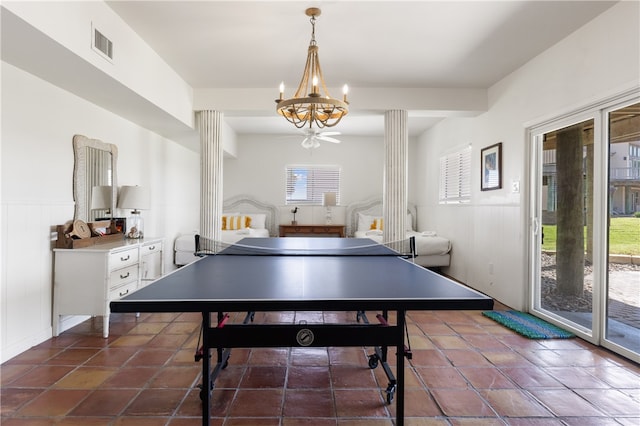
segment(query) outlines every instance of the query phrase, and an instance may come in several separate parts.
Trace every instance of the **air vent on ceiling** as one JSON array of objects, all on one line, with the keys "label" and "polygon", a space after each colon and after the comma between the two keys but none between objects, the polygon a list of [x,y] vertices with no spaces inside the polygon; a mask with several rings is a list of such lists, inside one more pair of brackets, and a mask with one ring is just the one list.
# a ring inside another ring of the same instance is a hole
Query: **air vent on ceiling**
[{"label": "air vent on ceiling", "polygon": [[110,40],[96,28],[92,26],[92,48],[102,56],[111,62],[113,61],[113,44],[111,40]]}]

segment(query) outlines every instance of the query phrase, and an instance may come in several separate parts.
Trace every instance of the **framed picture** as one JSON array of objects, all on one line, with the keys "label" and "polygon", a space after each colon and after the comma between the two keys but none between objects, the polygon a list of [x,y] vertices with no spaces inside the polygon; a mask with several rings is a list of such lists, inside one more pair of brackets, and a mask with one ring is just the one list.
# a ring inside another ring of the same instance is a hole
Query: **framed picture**
[{"label": "framed picture", "polygon": [[483,191],[494,190],[502,188],[502,143],[497,143],[497,144],[487,147],[481,150],[481,190]]}]

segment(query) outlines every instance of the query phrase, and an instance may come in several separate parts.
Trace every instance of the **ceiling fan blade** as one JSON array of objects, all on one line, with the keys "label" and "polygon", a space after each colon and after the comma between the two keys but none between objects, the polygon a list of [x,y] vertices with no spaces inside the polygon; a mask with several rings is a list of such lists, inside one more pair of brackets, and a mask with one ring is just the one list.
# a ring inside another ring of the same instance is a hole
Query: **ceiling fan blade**
[{"label": "ceiling fan blade", "polygon": [[325,136],[336,136],[341,134],[341,133],[336,131],[333,131],[329,132],[321,132],[320,135]]},{"label": "ceiling fan blade", "polygon": [[337,139],[329,137],[322,135],[321,135],[316,138],[318,139],[327,142],[336,143],[340,143],[341,141]]}]

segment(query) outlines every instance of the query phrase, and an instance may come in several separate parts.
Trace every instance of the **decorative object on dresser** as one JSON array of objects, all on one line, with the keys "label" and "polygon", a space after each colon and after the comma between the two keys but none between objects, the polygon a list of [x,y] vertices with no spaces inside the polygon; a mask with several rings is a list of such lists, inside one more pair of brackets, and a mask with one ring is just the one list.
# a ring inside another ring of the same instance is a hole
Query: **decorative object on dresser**
[{"label": "decorative object on dresser", "polygon": [[298,213],[298,208],[297,206],[293,208],[295,209],[290,210],[293,215],[293,220],[291,221],[291,225],[297,225],[296,216],[297,211]]},{"label": "decorative object on dresser", "polygon": [[118,208],[127,209],[132,209],[131,214],[127,219],[126,238],[135,239],[143,238],[144,234],[144,222],[139,210],[146,210],[150,208],[150,196],[149,192],[146,188],[139,186],[123,186],[120,190],[118,201]]},{"label": "decorative object on dresser", "polygon": [[335,225],[329,224],[327,225],[280,225],[280,237],[340,237],[342,238],[346,236],[345,231],[345,225]]},{"label": "decorative object on dresser", "polygon": [[101,244],[106,244],[116,242],[123,240],[123,234],[118,231],[115,220],[107,220],[91,222],[85,222],[79,218],[66,224],[56,226],[57,235],[56,248],[73,249],[88,247]]},{"label": "decorative object on dresser", "polygon": [[103,337],[107,338],[109,334],[109,303],[145,286],[164,274],[163,255],[163,246],[164,242],[162,238],[152,238],[132,240],[125,240],[119,233],[119,241],[73,249],[59,248],[54,249],[54,280],[53,333],[56,337],[61,331],[61,315],[80,315],[103,316]]}]

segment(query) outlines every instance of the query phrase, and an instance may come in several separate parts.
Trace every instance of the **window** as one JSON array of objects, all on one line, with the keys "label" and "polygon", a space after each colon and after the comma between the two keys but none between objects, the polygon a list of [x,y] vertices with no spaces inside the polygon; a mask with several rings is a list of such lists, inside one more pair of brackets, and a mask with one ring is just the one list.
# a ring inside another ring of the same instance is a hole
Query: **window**
[{"label": "window", "polygon": [[439,193],[439,203],[461,203],[470,201],[470,184],[471,146],[466,146],[455,151],[448,153],[440,158]]},{"label": "window", "polygon": [[337,166],[296,165],[296,166],[286,166],[286,204],[309,204],[322,205],[323,201],[323,194],[326,192],[332,192],[336,193],[336,203],[340,204],[340,168]]}]

